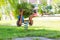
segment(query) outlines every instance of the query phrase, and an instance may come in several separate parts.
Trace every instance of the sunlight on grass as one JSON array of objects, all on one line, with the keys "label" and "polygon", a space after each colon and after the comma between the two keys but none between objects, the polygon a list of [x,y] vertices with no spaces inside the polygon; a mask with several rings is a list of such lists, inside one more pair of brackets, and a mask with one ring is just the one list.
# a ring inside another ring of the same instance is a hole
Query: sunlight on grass
[{"label": "sunlight on grass", "polygon": [[60,20],[37,20],[39,21],[35,20],[34,23],[33,27],[34,26],[36,26],[37,29],[40,29],[38,28],[42,29],[41,28],[44,29],[56,30],[59,30],[60,31],[59,27],[60,29]]},{"label": "sunlight on grass", "polygon": [[[30,27],[28,28],[31,29],[29,28],[34,29],[32,28],[39,29],[45,29],[56,30],[60,31],[59,27],[60,29],[60,20],[37,20],[39,21],[35,20],[32,22],[34,22],[33,27]],[[15,20],[16,21],[12,20],[14,21],[0,21],[0,25],[9,25],[16,24],[17,21]]]},{"label": "sunlight on grass", "polygon": [[15,26],[17,21],[15,20],[7,20],[9,21],[5,20],[7,21],[3,20],[1,22],[0,20],[0,25],[10,25],[15,24]]}]

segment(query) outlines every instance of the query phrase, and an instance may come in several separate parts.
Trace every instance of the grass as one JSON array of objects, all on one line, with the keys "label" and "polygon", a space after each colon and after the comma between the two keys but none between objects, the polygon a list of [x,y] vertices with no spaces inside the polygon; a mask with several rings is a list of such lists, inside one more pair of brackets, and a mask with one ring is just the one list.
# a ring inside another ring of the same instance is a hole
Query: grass
[{"label": "grass", "polygon": [[0,26],[0,39],[3,38],[1,39],[7,38],[11,38],[24,37],[41,37],[54,38],[60,38],[60,31],[50,30],[42,29],[34,30],[36,29],[31,29],[31,28],[27,30],[24,30],[24,27],[20,27],[12,26]]},{"label": "grass", "polygon": [[[17,38],[17,37],[47,37],[47,38],[60,38],[60,20],[42,20],[42,19],[41,20],[38,20],[38,19],[35,20],[35,18],[33,22],[34,22],[33,26],[30,26],[28,27],[28,30],[26,30],[24,29],[24,26],[21,27],[16,27],[16,26],[9,26],[13,22],[14,24],[16,21],[13,20],[13,21],[5,21],[3,22],[3,21],[0,21],[0,24],[1,24],[0,26],[0,40],[2,38],[4,39],[4,38]],[[3,25],[8,25],[8,26],[2,26],[2,23]],[[38,20],[38,21],[37,20]]]},{"label": "grass", "polygon": [[41,21],[37,20],[39,21],[35,20],[34,23],[35,23],[34,26],[37,26],[32,28],[38,28],[39,29],[43,28],[44,29],[55,30],[60,31],[60,20],[39,20]]}]

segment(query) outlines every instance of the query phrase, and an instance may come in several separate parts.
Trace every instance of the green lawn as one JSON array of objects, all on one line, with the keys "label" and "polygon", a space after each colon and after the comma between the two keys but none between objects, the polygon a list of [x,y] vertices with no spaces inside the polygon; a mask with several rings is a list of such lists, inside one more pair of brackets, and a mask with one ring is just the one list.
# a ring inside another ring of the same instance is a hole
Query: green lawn
[{"label": "green lawn", "polygon": [[60,38],[60,31],[51,30],[41,29],[35,30],[37,29],[32,28],[33,26],[28,29],[29,30],[24,30],[24,27],[18,27],[14,26],[16,27],[12,26],[0,26],[0,39],[3,38],[3,39],[6,38],[10,38],[23,37],[34,37],[32,36],[37,37],[41,37],[42,35],[42,37],[55,38]]},{"label": "green lawn", "polygon": [[[34,21],[34,22],[33,26],[29,26],[27,31],[26,29],[25,31],[24,26],[20,27],[14,26],[8,26],[12,23],[12,22],[15,23],[15,21],[3,21],[5,22],[1,21],[0,22],[1,25],[2,24],[6,26],[2,26],[0,25],[0,39],[3,38],[10,38],[23,37],[34,37],[32,36],[36,37],[40,37],[43,36],[41,37],[54,38],[60,38],[60,20],[37,20],[39,21],[35,20]],[[5,25],[9,25],[7,26]]]},{"label": "green lawn", "polygon": [[37,26],[32,28],[40,29],[44,29],[55,30],[60,31],[60,20],[54,20],[56,21],[52,20],[43,20],[37,21],[37,20],[33,22],[35,22],[34,26]]}]

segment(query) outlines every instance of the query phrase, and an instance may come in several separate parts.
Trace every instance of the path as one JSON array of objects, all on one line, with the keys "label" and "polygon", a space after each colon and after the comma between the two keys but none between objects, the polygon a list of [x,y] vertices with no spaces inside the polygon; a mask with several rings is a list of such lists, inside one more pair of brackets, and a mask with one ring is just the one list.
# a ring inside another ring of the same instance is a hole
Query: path
[{"label": "path", "polygon": [[23,38],[16,38],[11,40],[60,40],[60,39],[51,39],[43,37],[27,37]]}]

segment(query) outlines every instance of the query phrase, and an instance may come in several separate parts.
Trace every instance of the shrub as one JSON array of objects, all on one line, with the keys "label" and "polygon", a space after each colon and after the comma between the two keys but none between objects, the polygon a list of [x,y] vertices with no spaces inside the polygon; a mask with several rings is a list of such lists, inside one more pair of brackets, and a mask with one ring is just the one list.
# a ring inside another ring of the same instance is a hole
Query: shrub
[{"label": "shrub", "polygon": [[17,5],[17,9],[18,11],[15,12],[19,13],[19,8],[20,10],[21,8],[24,9],[24,16],[25,18],[30,16],[32,13],[32,11],[34,7],[32,4],[24,2],[22,2],[22,3]]},{"label": "shrub", "polygon": [[41,15],[42,13],[41,17],[42,16],[44,15],[42,14],[46,12],[45,6],[41,5],[37,6],[39,7],[38,11]]},{"label": "shrub", "polygon": [[39,13],[43,14],[44,13],[48,13],[49,14],[53,12],[51,12],[52,6],[51,5],[49,6],[39,5]]}]

